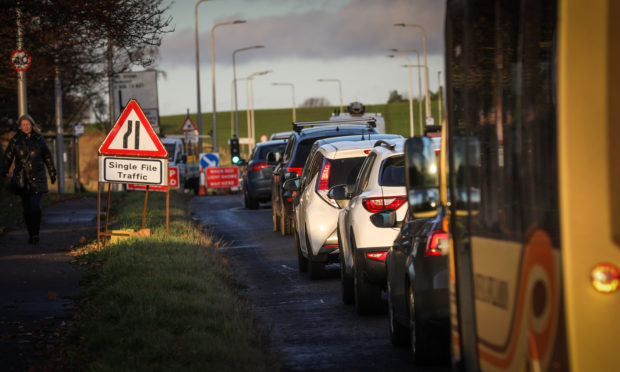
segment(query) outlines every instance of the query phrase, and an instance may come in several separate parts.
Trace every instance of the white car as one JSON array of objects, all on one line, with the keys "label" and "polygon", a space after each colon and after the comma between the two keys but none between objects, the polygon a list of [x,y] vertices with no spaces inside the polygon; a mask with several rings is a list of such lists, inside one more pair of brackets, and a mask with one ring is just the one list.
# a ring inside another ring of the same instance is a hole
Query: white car
[{"label": "white car", "polygon": [[396,210],[396,221],[401,221],[406,217],[407,203],[404,169],[404,139],[379,140],[363,164],[355,184],[351,187],[337,186],[329,194],[342,202],[350,199],[346,207],[340,211],[338,219],[338,234],[339,238],[342,291],[342,298],[345,303],[355,303],[357,312],[362,315],[377,312],[381,307],[381,292],[386,282],[385,258],[389,248],[393,243],[400,229],[396,227],[392,228],[377,227],[372,221],[373,216],[378,212],[389,210]]},{"label": "white car", "polygon": [[298,253],[299,271],[307,271],[312,279],[319,278],[324,271],[325,265],[338,260],[338,239],[336,230],[339,211],[347,203],[334,200],[327,196],[329,189],[336,185],[352,185],[355,181],[359,171],[367,155],[371,151],[376,140],[364,140],[327,143],[317,148],[307,159],[301,177],[286,181],[284,188],[298,193],[294,202],[294,212],[295,242]]}]

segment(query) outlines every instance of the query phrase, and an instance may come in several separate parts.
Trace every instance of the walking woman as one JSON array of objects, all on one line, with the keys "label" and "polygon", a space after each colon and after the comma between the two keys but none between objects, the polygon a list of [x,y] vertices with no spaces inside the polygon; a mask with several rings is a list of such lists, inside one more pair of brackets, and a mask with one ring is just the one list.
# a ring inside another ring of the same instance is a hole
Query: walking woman
[{"label": "walking woman", "polygon": [[44,138],[39,132],[35,122],[30,115],[26,114],[19,118],[19,128],[16,134],[11,138],[5,151],[2,174],[6,177],[14,160],[15,165],[10,182],[10,190],[21,197],[24,218],[29,234],[28,244],[37,244],[39,240],[39,234],[41,219],[41,209],[40,205],[42,194],[48,192],[47,176],[45,170],[46,166],[52,185],[56,180],[56,172],[50,151]]}]

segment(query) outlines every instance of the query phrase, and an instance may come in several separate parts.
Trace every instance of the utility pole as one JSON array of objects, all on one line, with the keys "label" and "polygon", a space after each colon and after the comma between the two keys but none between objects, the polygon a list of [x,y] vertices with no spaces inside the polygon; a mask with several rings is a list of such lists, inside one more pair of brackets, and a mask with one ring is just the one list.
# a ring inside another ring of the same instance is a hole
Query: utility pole
[{"label": "utility pole", "polygon": [[58,193],[65,193],[65,180],[64,157],[64,136],[62,114],[62,92],[60,70],[58,59],[56,57],[55,62],[55,77],[54,81],[55,101],[56,143],[57,172],[58,188]]},{"label": "utility pole", "polygon": [[[27,113],[27,102],[26,75],[26,71],[18,71],[18,118]],[[18,6],[17,9],[17,49],[19,50],[23,50],[23,26],[21,20],[22,17],[21,10]]]}]

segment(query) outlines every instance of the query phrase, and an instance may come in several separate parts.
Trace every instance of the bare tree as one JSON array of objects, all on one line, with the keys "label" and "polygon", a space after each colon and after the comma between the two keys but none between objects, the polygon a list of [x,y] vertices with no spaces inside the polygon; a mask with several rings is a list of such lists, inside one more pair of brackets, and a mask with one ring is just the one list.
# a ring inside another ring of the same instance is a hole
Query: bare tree
[{"label": "bare tree", "polygon": [[324,97],[312,97],[308,98],[302,103],[300,107],[322,107],[331,106],[330,102]]}]

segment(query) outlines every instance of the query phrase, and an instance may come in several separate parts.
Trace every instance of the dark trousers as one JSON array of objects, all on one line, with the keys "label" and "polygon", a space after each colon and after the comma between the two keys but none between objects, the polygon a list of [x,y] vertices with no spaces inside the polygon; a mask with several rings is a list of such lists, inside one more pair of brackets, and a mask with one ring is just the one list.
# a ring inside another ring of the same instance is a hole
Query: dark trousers
[{"label": "dark trousers", "polygon": [[37,236],[39,235],[41,219],[41,209],[40,204],[42,195],[37,193],[24,193],[20,195],[22,202],[23,215],[28,231],[30,237]]}]

